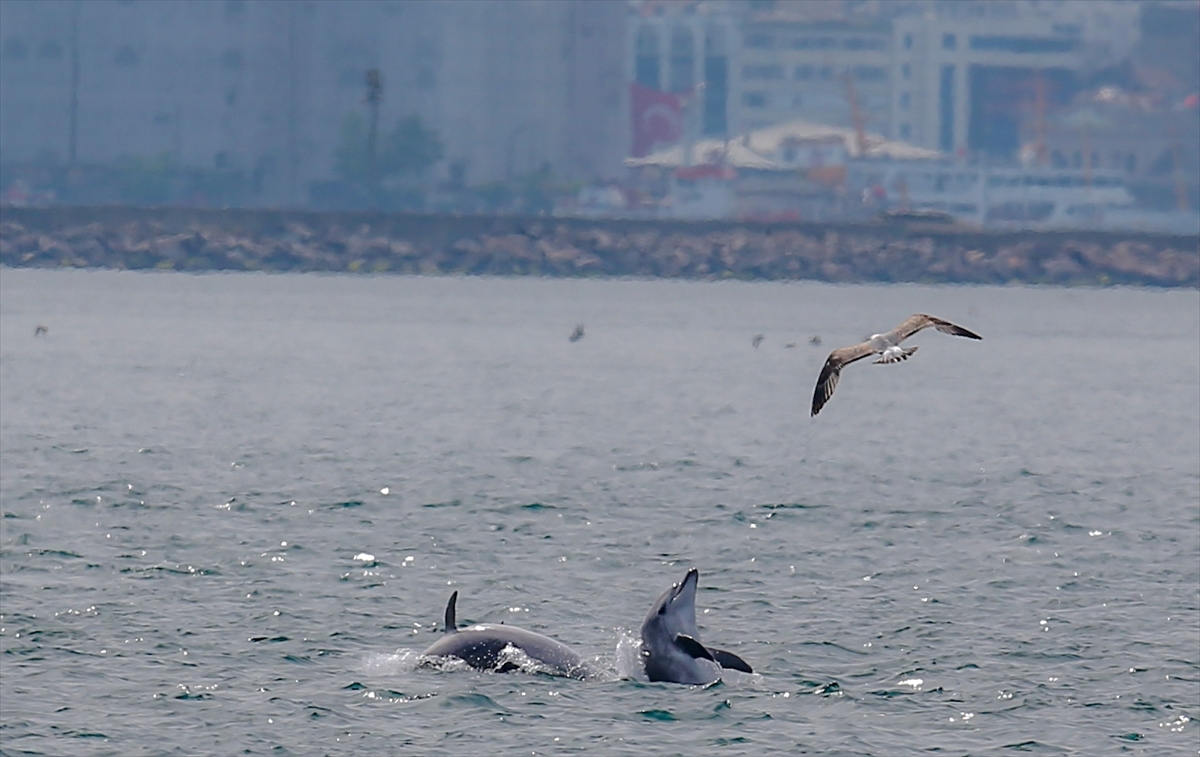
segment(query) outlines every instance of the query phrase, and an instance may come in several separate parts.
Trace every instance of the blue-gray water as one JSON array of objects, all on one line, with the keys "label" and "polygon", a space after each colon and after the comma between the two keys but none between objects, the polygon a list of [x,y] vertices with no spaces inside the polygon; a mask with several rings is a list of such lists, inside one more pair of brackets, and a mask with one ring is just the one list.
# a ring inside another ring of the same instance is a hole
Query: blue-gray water
[{"label": "blue-gray water", "polygon": [[[4,269],[0,274],[0,751],[5,755],[466,754],[1195,755],[1200,749],[1200,298],[1196,291],[1107,290],[284,275],[185,275]],[[459,590],[459,620],[515,623],[567,642],[611,672],[592,681],[417,668],[413,656],[436,638],[447,596]],[[700,624],[704,641],[736,651],[757,669],[706,689],[642,682],[630,650],[652,600],[693,565],[701,569]],[[808,417],[812,386],[828,350],[892,326],[915,310],[941,316],[983,334],[982,343],[923,331],[913,360],[892,366],[852,365],[820,417]],[[584,340],[567,342],[575,323],[587,324]]]}]

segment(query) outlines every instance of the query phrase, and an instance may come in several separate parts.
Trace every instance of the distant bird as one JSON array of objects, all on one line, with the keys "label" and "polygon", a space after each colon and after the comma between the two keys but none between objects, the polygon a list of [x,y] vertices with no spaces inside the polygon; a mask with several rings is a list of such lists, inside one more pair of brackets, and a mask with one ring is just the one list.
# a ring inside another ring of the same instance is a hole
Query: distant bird
[{"label": "distant bird", "polygon": [[786,349],[793,349],[797,346],[795,342],[791,342],[784,345],[785,350]]},{"label": "distant bird", "polygon": [[764,339],[765,335],[760,333],[755,335],[752,339],[752,345],[756,350]]},{"label": "distant bird", "polygon": [[35,338],[48,335],[48,328],[43,325],[37,325],[34,334]]},{"label": "distant bird", "polygon": [[820,335],[815,335],[809,340],[809,344],[815,346],[820,346],[822,343],[822,339]]},{"label": "distant bird", "polygon": [[578,324],[570,335],[568,340],[573,343],[582,339],[585,334],[585,329],[583,324]]},{"label": "distant bird", "polygon": [[899,346],[902,341],[922,330],[931,326],[944,333],[980,340],[980,336],[966,329],[946,321],[924,314],[914,314],[890,332],[872,335],[860,344],[836,349],[828,356],[818,378],[813,397],[811,415],[815,416],[829,400],[840,378],[841,371],[844,366],[874,354],[881,354],[875,364],[888,364],[905,360],[917,351],[917,347],[903,348]]}]

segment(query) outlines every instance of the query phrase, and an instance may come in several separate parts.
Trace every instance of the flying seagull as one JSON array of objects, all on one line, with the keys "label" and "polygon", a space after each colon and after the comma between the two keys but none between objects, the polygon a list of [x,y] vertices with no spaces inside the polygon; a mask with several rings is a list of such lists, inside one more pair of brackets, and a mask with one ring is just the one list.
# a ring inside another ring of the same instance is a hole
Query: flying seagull
[{"label": "flying seagull", "polygon": [[889,364],[905,360],[917,351],[917,347],[903,348],[899,345],[907,338],[928,327],[933,327],[944,333],[978,340],[982,337],[966,329],[944,320],[924,314],[914,314],[890,332],[873,335],[862,343],[837,349],[830,353],[820,373],[813,396],[811,415],[815,416],[830,399],[839,380],[842,368],[849,364],[874,354],[880,354],[880,359],[873,361],[878,364]]}]

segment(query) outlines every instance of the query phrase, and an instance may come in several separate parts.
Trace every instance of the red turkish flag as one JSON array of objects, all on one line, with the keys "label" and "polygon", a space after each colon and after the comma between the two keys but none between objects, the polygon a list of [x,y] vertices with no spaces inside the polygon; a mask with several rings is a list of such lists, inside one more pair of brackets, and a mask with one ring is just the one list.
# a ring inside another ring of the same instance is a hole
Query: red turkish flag
[{"label": "red turkish flag", "polygon": [[632,139],[632,156],[643,157],[657,145],[675,143],[683,136],[683,126],[681,102],[677,95],[652,89],[634,82],[631,87]]}]

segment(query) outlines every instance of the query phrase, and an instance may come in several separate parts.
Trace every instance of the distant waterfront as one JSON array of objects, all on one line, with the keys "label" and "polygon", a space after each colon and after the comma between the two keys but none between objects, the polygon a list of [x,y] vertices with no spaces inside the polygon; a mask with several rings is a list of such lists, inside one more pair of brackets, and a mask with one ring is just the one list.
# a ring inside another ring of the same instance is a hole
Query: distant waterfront
[{"label": "distant waterfront", "polygon": [[879,222],[851,224],[645,221],[535,217],[303,212],[111,208],[6,208],[0,216],[0,264],[15,267],[88,267],[118,269],[310,271],[385,273],[654,277],[700,279],[812,280],[836,282],[1001,283],[1050,283],[1072,285],[1141,285],[1194,288],[1200,286],[1200,237],[1106,232],[996,232],[927,223]]}]

